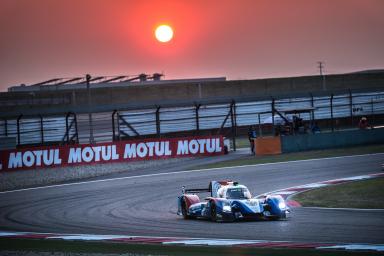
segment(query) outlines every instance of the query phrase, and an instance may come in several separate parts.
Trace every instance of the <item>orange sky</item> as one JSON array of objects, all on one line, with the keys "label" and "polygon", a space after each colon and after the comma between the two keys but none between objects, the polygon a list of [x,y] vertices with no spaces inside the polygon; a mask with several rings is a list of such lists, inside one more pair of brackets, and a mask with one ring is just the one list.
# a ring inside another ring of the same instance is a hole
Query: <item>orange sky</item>
[{"label": "orange sky", "polygon": [[[367,69],[384,69],[384,1],[380,0],[184,0],[171,1],[88,0],[0,0],[0,91],[5,91],[7,87],[21,83],[30,84],[52,78],[81,76],[87,73],[94,75],[135,75],[141,73],[165,72],[165,79],[225,76],[229,79],[244,79],[318,74],[317,61],[325,61],[325,73],[339,73]],[[168,44],[159,43],[154,37],[154,30],[157,24],[167,23],[174,27],[174,39]]]}]

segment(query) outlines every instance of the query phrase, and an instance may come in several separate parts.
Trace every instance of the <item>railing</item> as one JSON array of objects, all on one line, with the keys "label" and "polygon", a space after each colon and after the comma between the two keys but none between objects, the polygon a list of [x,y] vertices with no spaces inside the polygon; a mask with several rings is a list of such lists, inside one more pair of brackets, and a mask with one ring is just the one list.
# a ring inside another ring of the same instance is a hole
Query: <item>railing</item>
[{"label": "railing", "polygon": [[45,117],[41,116],[35,117],[24,117],[21,114],[17,119],[5,120],[0,120],[0,136],[9,137],[15,137],[17,146],[28,145],[36,145],[59,144],[63,144],[78,143],[79,141],[78,137],[76,115],[73,113],[69,113],[65,116],[49,116]]},{"label": "railing", "polygon": [[[238,135],[245,134],[246,129],[241,129],[250,125],[265,126],[270,129],[271,125],[268,121],[272,114],[272,104],[277,111],[308,108],[314,111],[299,114],[301,118],[307,122],[314,119],[320,123],[322,130],[332,130],[337,129],[341,126],[347,128],[356,127],[360,117],[366,116],[372,125],[384,125],[384,92],[354,93],[348,92],[344,94],[315,97],[310,94],[306,97],[279,99],[275,99],[247,102],[239,102],[232,101],[225,104],[197,104],[189,106],[167,108],[159,106],[155,106],[151,109],[121,110],[112,112],[92,113],[93,122],[94,138],[96,142],[104,142],[129,138],[159,137],[178,135],[222,134],[225,136],[234,138]],[[0,137],[16,137],[17,146],[30,145],[85,143],[89,141],[89,128],[88,115],[84,114],[67,113],[61,116],[41,116],[29,117],[21,115],[17,118],[0,120]]]}]

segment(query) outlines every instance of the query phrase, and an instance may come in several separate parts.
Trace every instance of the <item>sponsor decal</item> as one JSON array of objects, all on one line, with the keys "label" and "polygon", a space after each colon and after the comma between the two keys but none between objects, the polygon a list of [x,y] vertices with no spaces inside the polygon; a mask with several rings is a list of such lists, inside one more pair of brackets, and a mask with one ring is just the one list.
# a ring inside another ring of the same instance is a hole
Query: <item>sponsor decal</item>
[{"label": "sponsor decal", "polygon": [[31,169],[47,167],[54,167],[78,165],[102,163],[157,159],[182,157],[201,156],[218,155],[224,153],[223,136],[199,136],[197,137],[178,138],[166,139],[155,139],[135,140],[113,143],[105,143],[92,145],[86,144],[81,145],[59,146],[52,146],[28,148],[17,150],[0,151],[0,171],[27,169]]}]

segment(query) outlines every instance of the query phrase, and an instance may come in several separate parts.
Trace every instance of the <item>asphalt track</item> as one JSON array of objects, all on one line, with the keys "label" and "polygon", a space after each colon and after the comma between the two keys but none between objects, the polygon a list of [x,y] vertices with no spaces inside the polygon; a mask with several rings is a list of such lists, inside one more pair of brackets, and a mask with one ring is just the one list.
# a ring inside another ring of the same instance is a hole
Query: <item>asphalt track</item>
[{"label": "asphalt track", "polygon": [[333,179],[381,172],[381,165],[384,160],[384,154],[369,155],[291,162],[209,170],[169,172],[169,169],[145,172],[139,177],[137,172],[107,180],[94,180],[76,184],[55,186],[4,193],[0,193],[0,230],[17,231],[92,234],[116,234],[147,236],[158,236],[243,239],[285,241],[311,242],[369,243],[384,244],[384,210],[368,210],[364,211],[306,208],[295,208],[287,221],[266,221],[227,223],[217,223],[199,220],[185,220],[176,215],[176,197],[180,194],[182,185],[189,187],[206,187],[210,180],[233,179],[247,185],[254,195],[293,186]]}]

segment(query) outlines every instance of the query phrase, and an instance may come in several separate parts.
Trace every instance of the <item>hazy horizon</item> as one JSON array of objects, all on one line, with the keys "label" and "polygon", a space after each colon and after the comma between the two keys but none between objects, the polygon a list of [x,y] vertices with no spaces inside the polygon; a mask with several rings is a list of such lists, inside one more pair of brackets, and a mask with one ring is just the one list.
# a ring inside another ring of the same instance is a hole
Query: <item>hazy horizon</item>
[{"label": "hazy horizon", "polygon": [[[164,73],[166,79],[225,77],[229,80],[319,75],[318,61],[324,61],[324,74],[350,73],[363,70],[384,69],[384,0],[288,0],[229,0],[163,1],[85,0],[81,1],[69,0],[35,0],[1,0],[0,5],[0,30],[2,37],[0,44],[0,91],[6,91],[8,87],[23,84],[32,84],[55,78],[83,76],[88,73],[95,76],[136,75],[142,73]],[[154,28],[164,22],[174,28],[174,39],[168,43],[160,43],[154,39]]]}]

